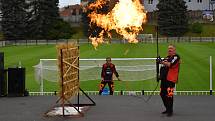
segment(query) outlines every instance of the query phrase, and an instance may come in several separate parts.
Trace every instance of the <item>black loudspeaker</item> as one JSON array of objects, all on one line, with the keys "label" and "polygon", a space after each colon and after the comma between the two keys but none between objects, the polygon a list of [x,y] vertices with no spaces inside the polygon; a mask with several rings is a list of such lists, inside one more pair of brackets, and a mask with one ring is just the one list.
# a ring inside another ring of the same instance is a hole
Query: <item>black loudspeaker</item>
[{"label": "black loudspeaker", "polygon": [[7,94],[7,79],[6,81],[7,74],[5,70],[4,69],[4,53],[2,52],[0,52],[0,96],[6,96]]},{"label": "black loudspeaker", "polygon": [[8,68],[8,96],[24,96],[25,88],[25,68]]}]

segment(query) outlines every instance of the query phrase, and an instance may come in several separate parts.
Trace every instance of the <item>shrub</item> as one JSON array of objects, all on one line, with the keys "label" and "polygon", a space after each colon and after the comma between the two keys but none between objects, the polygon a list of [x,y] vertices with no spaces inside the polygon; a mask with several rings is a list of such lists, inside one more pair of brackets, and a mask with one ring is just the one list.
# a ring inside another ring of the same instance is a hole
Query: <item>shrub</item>
[{"label": "shrub", "polygon": [[199,34],[203,32],[203,28],[202,24],[197,22],[198,23],[193,23],[191,27],[191,31],[194,33],[198,33]]},{"label": "shrub", "polygon": [[2,32],[0,32],[0,41],[4,40],[4,36]]},{"label": "shrub", "polygon": [[47,38],[50,39],[70,39],[75,32],[76,31],[72,29],[69,23],[62,20],[60,20],[58,21],[54,24],[52,29],[50,30],[49,30]]}]

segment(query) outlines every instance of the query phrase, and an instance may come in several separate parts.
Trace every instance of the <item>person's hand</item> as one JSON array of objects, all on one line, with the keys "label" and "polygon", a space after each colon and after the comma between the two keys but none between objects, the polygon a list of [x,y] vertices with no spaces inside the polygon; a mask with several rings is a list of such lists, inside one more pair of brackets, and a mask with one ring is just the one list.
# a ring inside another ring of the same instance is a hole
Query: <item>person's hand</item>
[{"label": "person's hand", "polygon": [[166,60],[165,60],[161,62],[163,63],[162,64],[168,67],[170,67],[171,63]]},{"label": "person's hand", "polygon": [[105,78],[101,77],[101,81],[104,81],[104,79]]},{"label": "person's hand", "polygon": [[156,60],[157,63],[161,63],[162,61],[161,57],[159,55]]},{"label": "person's hand", "polygon": [[165,65],[166,61],[167,62],[169,61],[165,60],[160,63]]}]

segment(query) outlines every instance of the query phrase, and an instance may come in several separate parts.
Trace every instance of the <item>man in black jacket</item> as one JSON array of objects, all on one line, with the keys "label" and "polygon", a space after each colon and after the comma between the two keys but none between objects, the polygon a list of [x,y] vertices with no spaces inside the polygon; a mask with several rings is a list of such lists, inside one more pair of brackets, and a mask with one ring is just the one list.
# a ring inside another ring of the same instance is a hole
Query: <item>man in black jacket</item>
[{"label": "man in black jacket", "polygon": [[109,57],[106,58],[106,62],[107,63],[103,64],[101,75],[101,80],[102,80],[100,84],[100,89],[99,94],[100,96],[106,84],[108,84],[110,91],[110,95],[113,95],[114,89],[113,74],[115,74],[118,79],[119,75],[116,70],[115,65],[111,63],[111,58]]},{"label": "man in black jacket", "polygon": [[172,116],[173,112],[173,93],[175,85],[176,82],[177,84],[179,71],[180,62],[180,58],[178,54],[176,54],[176,47],[174,45],[170,44],[168,47],[168,56],[161,61],[160,60],[160,64],[162,64],[160,71],[160,75],[161,83],[160,87],[161,89],[160,95],[162,99],[164,105],[166,109],[162,114],[167,114],[167,116]]}]

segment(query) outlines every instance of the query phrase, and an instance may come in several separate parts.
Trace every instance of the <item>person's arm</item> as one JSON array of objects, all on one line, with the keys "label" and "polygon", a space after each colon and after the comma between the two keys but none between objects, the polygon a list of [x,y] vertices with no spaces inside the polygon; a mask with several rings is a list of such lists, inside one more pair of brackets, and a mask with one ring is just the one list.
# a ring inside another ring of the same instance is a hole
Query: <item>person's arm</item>
[{"label": "person's arm", "polygon": [[116,77],[119,77],[119,75],[117,71],[116,70],[115,65],[113,65],[113,71]]},{"label": "person's arm", "polygon": [[180,57],[176,55],[175,55],[172,60],[173,61],[169,62],[166,60],[162,61],[161,63],[168,67],[170,67],[174,65],[179,61]]},{"label": "person's arm", "polygon": [[105,66],[103,64],[102,69],[101,76],[101,80],[104,81],[104,77],[105,75],[104,70],[105,72]]}]

